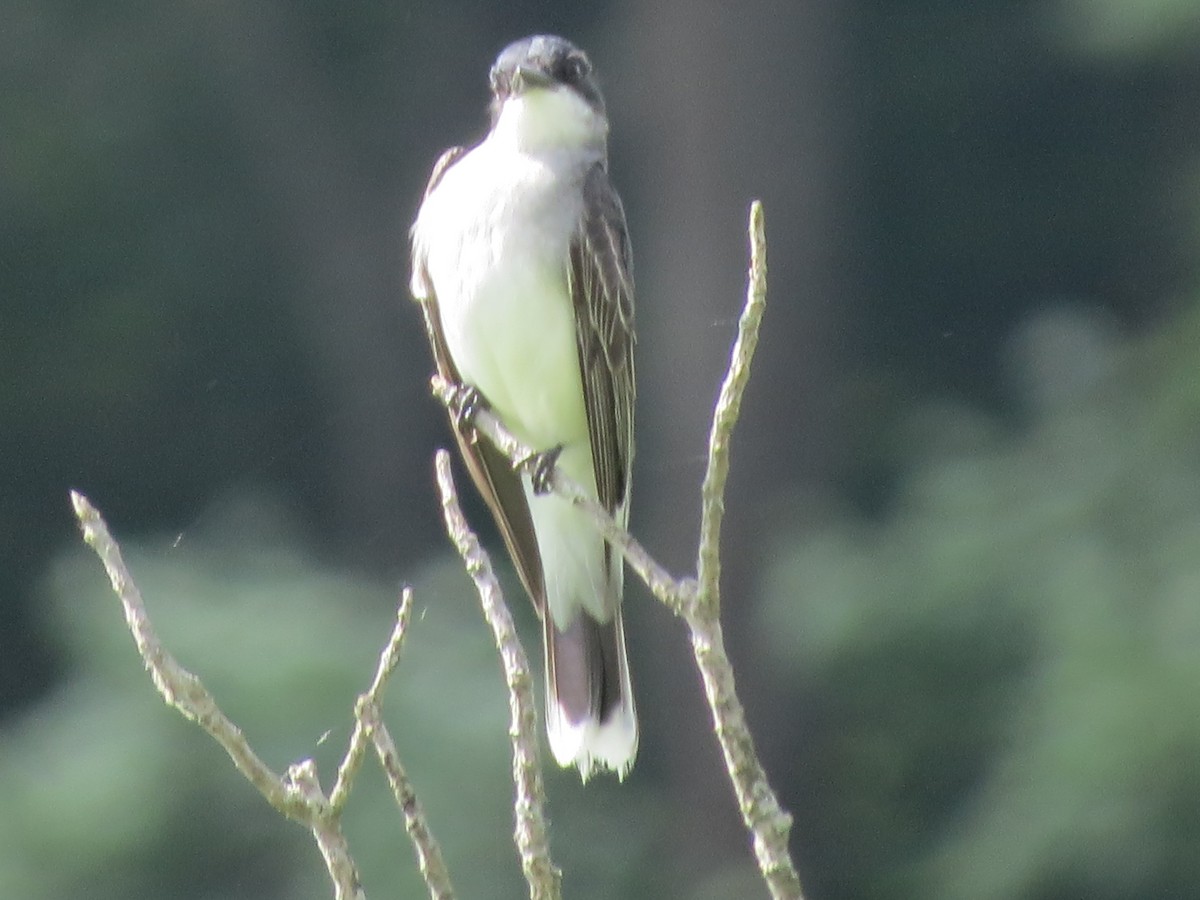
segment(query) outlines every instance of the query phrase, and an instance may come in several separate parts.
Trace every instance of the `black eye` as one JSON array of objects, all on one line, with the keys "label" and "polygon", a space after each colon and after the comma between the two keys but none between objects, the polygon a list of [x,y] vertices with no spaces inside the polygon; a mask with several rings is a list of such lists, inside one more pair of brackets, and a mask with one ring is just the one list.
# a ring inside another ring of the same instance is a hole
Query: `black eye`
[{"label": "black eye", "polygon": [[586,58],[572,55],[560,59],[555,68],[555,75],[560,82],[573,84],[579,81],[588,74],[588,64]]}]

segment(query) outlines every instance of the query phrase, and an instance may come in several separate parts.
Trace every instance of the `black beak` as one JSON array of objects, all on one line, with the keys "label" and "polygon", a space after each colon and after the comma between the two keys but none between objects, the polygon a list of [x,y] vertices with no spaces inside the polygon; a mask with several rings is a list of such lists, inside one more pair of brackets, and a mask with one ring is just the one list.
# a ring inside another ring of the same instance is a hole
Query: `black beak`
[{"label": "black beak", "polygon": [[535,87],[550,87],[553,83],[552,78],[543,70],[530,64],[522,64],[515,69],[511,82],[511,91],[516,94]]}]

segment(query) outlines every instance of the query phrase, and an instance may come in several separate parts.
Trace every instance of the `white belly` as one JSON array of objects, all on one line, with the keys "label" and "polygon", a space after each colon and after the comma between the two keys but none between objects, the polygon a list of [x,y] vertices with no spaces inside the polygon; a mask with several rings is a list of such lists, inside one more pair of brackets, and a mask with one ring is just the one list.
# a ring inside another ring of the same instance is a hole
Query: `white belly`
[{"label": "white belly", "polygon": [[537,449],[588,440],[572,305],[566,289],[568,241],[579,217],[581,200],[564,204],[561,191],[551,193],[551,171],[532,160],[516,166],[507,156],[503,167],[512,179],[498,185],[495,164],[480,147],[455,164],[423,207],[416,234],[426,247],[428,268],[450,353],[464,380],[476,387],[516,435]]},{"label": "white belly", "polygon": [[[464,381],[476,387],[510,430],[537,452],[563,445],[559,466],[595,497],[596,490],[577,346],[574,312],[567,290],[568,243],[582,213],[582,197],[576,189],[564,200],[561,184],[544,162],[507,154],[499,167],[485,143],[455,164],[423,205],[413,235],[424,256],[450,354]],[[534,496],[525,475],[526,492],[541,553],[551,615],[564,628],[582,605],[603,622],[612,614],[613,596],[620,597],[620,571],[606,572],[603,544],[589,518],[567,501],[554,495]],[[498,184],[500,170],[508,180]]]}]

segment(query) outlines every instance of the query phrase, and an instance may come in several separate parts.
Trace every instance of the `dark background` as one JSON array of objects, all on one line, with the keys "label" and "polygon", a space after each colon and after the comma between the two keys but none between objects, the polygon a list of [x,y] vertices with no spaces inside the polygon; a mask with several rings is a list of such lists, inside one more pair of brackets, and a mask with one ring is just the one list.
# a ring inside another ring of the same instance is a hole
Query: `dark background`
[{"label": "dark background", "polygon": [[[610,104],[612,174],[625,199],[637,256],[639,412],[633,531],[675,572],[693,567],[706,427],[744,296],[749,200],[766,203],[771,300],[734,456],[725,545],[725,620],[742,696],[773,782],[796,819],[793,847],[810,898],[1122,898],[1194,896],[1200,868],[1200,311],[1195,260],[1200,240],[1200,3],[1118,1],[617,3],[12,2],[0,22],[0,803],[0,895],[28,897],[323,897],[330,893],[308,837],[267,810],[214,746],[153,696],[98,565],[80,550],[66,491],[87,492],[116,529],[167,643],[202,676],[274,767],[313,755],[329,780],[403,583],[416,585],[419,615],[389,695],[388,717],[463,896],[522,896],[511,845],[505,699],[477,605],[439,527],[430,455],[449,435],[427,387],[429,355],[407,288],[407,229],[436,154],[483,133],[487,67],[504,43],[534,31],[562,32],[590,51]],[[630,645],[644,733],[637,769],[623,786],[548,772],[554,851],[572,897],[735,897],[763,895],[719,762],[682,627],[637,587],[629,592]],[[378,779],[367,776],[346,821],[371,897],[420,891],[400,820]],[[473,500],[468,514],[497,548],[485,511]],[[514,586],[510,595],[532,641],[531,617]]]}]

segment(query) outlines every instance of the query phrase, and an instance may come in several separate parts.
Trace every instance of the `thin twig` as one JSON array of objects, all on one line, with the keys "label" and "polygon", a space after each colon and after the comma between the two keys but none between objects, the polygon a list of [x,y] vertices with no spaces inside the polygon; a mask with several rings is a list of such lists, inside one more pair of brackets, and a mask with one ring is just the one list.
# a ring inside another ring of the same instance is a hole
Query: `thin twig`
[{"label": "thin twig", "polygon": [[382,720],[381,705],[383,688],[397,664],[411,616],[413,597],[412,589],[406,586],[403,590],[392,633],[380,656],[374,677],[367,691],[358,697],[355,709],[356,724],[346,755],[339,769],[336,784],[330,795],[330,805],[335,814],[340,814],[361,763],[368,741],[373,744],[396,801],[404,816],[406,831],[414,847],[420,871],[434,900],[452,900],[454,893],[439,845],[428,825],[422,806],[400,760],[394,741]]},{"label": "thin twig", "polygon": [[266,765],[251,748],[240,730],[218,707],[213,697],[196,676],[184,669],[162,645],[147,614],[140,592],[124,562],[120,550],[100,514],[83,494],[71,490],[71,500],[85,540],[101,560],[109,576],[112,587],[122,604],[127,624],[153,682],[167,704],[200,726],[224,748],[238,769],[276,810],[306,825],[311,815],[310,809],[287,788],[283,779]]},{"label": "thin twig", "polygon": [[774,898],[800,898],[801,886],[788,847],[792,817],[781,808],[758,757],[734,683],[733,670],[725,651],[720,616],[720,537],[732,435],[738,420],[766,304],[767,270],[764,215],[761,203],[755,200],[751,208],[749,228],[751,254],[746,301],[739,322],[738,334],[713,416],[706,472],[702,487],[702,509],[698,558],[698,593],[689,623],[694,656],[703,680],[714,727],[746,828],[752,833],[757,864]]},{"label": "thin twig", "polygon": [[340,825],[339,817],[333,813],[328,801],[322,792],[314,763],[310,758],[289,767],[285,782],[293,794],[299,798],[311,812],[309,826],[335,887],[335,900],[366,900],[358,872]]},{"label": "thin twig", "polygon": [[369,694],[363,694],[356,707],[356,716],[363,725],[373,744],[397,804],[403,812],[406,830],[417,854],[419,868],[433,900],[453,900],[454,893],[439,845],[430,831],[423,808],[400,760],[398,752],[390,733],[382,723],[378,705]]},{"label": "thin twig", "polygon": [[557,900],[561,895],[561,873],[552,861],[544,810],[544,796],[538,747],[537,718],[530,665],[486,553],[469,527],[459,506],[448,454],[440,449],[436,456],[436,473],[447,530],[476,586],[486,618],[500,652],[510,699],[510,736],[513,754],[513,778],[516,790],[514,839],[532,900]]},{"label": "thin twig", "polygon": [[719,601],[720,557],[720,533],[724,515],[724,496],[730,462],[729,445],[740,414],[741,403],[750,375],[751,362],[757,345],[760,327],[766,305],[767,269],[764,216],[761,201],[754,201],[751,207],[749,227],[751,254],[746,301],[739,321],[738,334],[732,351],[728,370],[720,391],[710,431],[707,465],[701,491],[702,513],[697,567],[699,591],[698,603],[717,605]]},{"label": "thin twig", "polygon": [[341,815],[369,742],[373,744],[397,802],[404,816],[406,831],[415,850],[420,871],[433,900],[453,900],[454,893],[438,842],[429,827],[421,805],[401,763],[393,740],[382,720],[381,705],[383,688],[397,665],[411,616],[413,592],[407,585],[403,590],[394,625],[388,641],[380,655],[375,674],[367,691],[360,695],[355,706],[355,727],[329,800],[330,814],[336,817]]},{"label": "thin twig", "polygon": [[[411,614],[413,595],[410,587],[404,586],[393,630],[379,660],[375,675],[370,686],[364,696],[377,706],[380,702],[384,685],[397,664]],[[335,784],[329,795],[330,804],[334,814],[341,814],[356,776],[360,768],[369,739],[366,726],[360,717],[356,717],[356,722],[345,757],[339,767]]]}]

